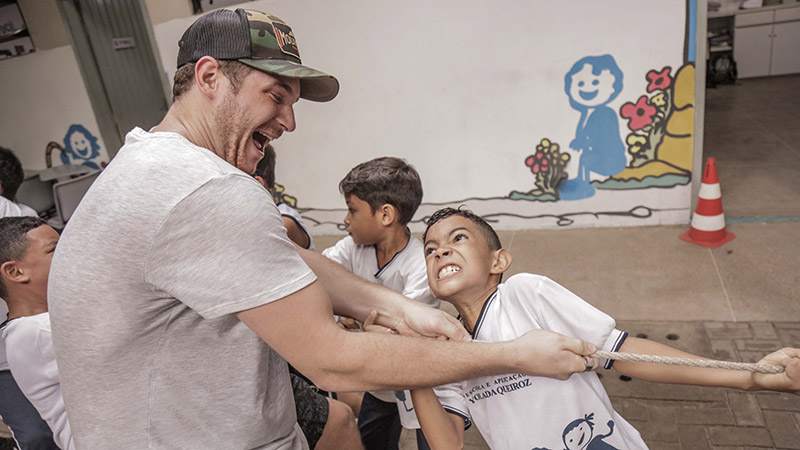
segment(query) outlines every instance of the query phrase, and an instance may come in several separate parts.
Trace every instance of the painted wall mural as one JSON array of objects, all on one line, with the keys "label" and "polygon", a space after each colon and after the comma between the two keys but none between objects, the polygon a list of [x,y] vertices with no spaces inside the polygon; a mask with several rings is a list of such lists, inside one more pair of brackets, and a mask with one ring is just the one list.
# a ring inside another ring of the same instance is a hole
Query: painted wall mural
[{"label": "painted wall mural", "polygon": [[[276,177],[283,187],[282,199],[300,211],[313,234],[341,234],[346,208],[337,183],[355,165],[379,156],[400,156],[416,167],[422,179],[425,197],[410,225],[413,232],[423,231],[426,219],[438,208],[466,206],[501,229],[627,226],[689,223],[693,153],[695,1],[626,0],[554,2],[474,1],[465,9],[456,0],[375,2],[365,9],[362,0],[339,0],[334,8],[322,0],[283,2],[253,0],[246,7],[267,10],[293,24],[305,62],[336,76],[342,85],[339,96],[328,104],[297,102],[298,129],[275,143],[278,160]],[[173,71],[177,51],[174,44],[191,22],[191,17],[154,26],[165,69]],[[337,29],[337,41],[359,43],[358,51],[330,52],[330,17],[340,17],[346,25]]]}]

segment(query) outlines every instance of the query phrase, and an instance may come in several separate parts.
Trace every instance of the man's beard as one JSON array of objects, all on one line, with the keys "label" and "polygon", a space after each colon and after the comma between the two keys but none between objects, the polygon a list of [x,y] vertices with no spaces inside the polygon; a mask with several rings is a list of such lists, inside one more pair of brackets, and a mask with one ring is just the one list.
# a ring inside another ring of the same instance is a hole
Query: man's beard
[{"label": "man's beard", "polygon": [[243,121],[243,115],[237,105],[235,99],[235,94],[228,90],[223,101],[216,109],[214,117],[216,124],[215,131],[216,135],[222,143],[223,147],[223,157],[227,162],[244,171],[251,174],[255,171],[255,167],[250,168],[246,167],[247,163],[246,154],[247,144],[250,137],[248,136],[241,148],[239,148],[240,142],[236,141],[246,132],[240,128]]}]

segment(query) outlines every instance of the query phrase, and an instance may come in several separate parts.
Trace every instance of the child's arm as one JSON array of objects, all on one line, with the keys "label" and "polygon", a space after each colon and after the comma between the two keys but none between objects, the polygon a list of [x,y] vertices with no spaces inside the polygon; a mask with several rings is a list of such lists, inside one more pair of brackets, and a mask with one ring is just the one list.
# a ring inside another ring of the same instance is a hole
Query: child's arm
[{"label": "child's arm", "polygon": [[433,390],[429,388],[410,391],[416,415],[429,446],[433,450],[463,449],[465,420],[460,416],[446,412],[440,403]]},{"label": "child's arm", "polygon": [[[631,377],[653,382],[737,388],[744,390],[771,390],[791,392],[800,395],[800,349],[786,348],[766,356],[761,362],[784,366],[785,372],[777,374],[765,374],[734,370],[703,368],[623,361],[614,361],[614,367],[621,373]],[[702,359],[702,358],[654,341],[629,336],[620,348],[620,352],[652,355]]]}]

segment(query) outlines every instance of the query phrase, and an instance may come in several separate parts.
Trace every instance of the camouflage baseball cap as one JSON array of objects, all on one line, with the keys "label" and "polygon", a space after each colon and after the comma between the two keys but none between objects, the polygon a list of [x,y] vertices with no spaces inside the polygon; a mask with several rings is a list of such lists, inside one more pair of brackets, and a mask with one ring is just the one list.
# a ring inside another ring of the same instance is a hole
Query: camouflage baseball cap
[{"label": "camouflage baseball cap", "polygon": [[331,100],[338,94],[339,84],[336,78],[320,71],[302,65],[296,41],[291,28],[279,18],[262,12],[240,9],[234,10],[220,9],[200,17],[187,29],[180,40],[177,67],[197,61],[204,56],[210,56],[219,60],[236,60],[261,71],[272,74],[300,80],[300,97],[312,101],[325,102]]}]

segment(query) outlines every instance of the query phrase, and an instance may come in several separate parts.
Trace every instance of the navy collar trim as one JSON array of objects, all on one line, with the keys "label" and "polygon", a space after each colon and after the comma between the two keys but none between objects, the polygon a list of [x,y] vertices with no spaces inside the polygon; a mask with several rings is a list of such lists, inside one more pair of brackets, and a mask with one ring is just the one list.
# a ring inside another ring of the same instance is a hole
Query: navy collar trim
[{"label": "navy collar trim", "polygon": [[[473,339],[476,338],[484,321],[489,305],[494,301],[497,296],[498,290],[496,289],[489,296],[482,307],[481,311],[476,322],[472,332],[470,334]],[[463,320],[459,314],[458,318],[463,324]]]},{"label": "navy collar trim", "polygon": [[[411,242],[412,238],[409,228],[406,228],[406,231],[408,238],[406,245],[400,250],[396,253],[393,256],[384,266],[378,268],[380,269],[374,274],[375,279],[380,277],[380,276],[392,263],[401,253],[407,249]],[[377,259],[377,245],[374,249],[376,253],[376,261]]]}]

